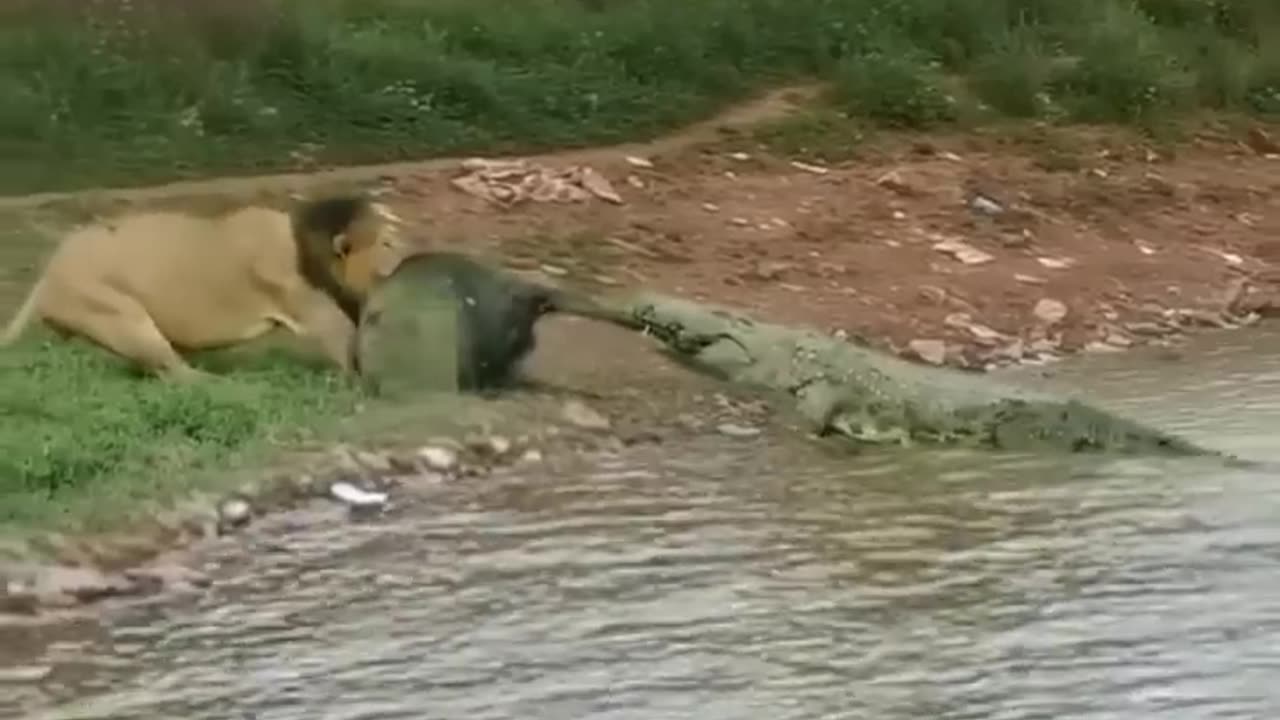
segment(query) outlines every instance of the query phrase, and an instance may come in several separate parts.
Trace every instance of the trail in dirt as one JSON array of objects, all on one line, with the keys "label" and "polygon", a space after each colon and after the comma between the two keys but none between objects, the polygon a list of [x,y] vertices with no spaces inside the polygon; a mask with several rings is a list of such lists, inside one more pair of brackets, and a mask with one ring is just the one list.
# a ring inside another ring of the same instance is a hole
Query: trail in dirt
[{"label": "trail in dirt", "polygon": [[[316,172],[302,172],[240,177],[222,177],[135,188],[101,188],[70,192],[54,192],[17,196],[0,196],[0,210],[31,208],[49,203],[91,197],[100,200],[142,202],[196,195],[240,195],[261,192],[299,191],[309,187],[331,183],[359,183],[373,181],[382,177],[453,171],[460,158],[437,158],[429,160],[334,168]],[[635,153],[650,154],[675,152],[687,147],[715,139],[724,128],[748,127],[782,117],[816,96],[817,86],[798,86],[778,89],[727,110],[719,115],[653,141],[526,156],[531,162],[590,163],[601,157]]]}]

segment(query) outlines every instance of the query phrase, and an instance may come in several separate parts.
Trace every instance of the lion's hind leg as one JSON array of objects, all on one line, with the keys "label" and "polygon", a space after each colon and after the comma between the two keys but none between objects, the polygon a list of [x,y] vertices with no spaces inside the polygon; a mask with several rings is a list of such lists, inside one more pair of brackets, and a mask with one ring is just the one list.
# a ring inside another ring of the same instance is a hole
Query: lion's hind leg
[{"label": "lion's hind leg", "polygon": [[166,378],[181,381],[195,380],[208,375],[188,364],[177,352],[161,331],[143,305],[134,298],[122,293],[113,292],[93,295],[80,293],[47,297],[45,316],[48,322],[65,330],[81,335],[120,356],[136,363],[145,369]]}]

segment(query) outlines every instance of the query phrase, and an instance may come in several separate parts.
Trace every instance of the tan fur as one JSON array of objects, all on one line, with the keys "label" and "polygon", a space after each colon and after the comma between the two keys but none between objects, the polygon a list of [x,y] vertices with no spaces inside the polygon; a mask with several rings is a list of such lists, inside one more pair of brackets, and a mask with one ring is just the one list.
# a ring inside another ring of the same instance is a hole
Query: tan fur
[{"label": "tan fur", "polygon": [[256,339],[279,325],[314,342],[342,369],[349,370],[348,349],[355,325],[317,280],[303,276],[298,253],[325,253],[313,266],[327,269],[337,284],[361,300],[400,249],[394,218],[375,203],[367,203],[346,230],[329,237],[296,237],[290,213],[264,207],[246,207],[211,219],[173,212],[136,212],[69,232],[49,259],[43,273],[0,340],[3,345],[15,341],[29,322],[37,318],[60,330],[86,338],[161,375],[185,380],[200,375],[177,352],[222,347]]}]

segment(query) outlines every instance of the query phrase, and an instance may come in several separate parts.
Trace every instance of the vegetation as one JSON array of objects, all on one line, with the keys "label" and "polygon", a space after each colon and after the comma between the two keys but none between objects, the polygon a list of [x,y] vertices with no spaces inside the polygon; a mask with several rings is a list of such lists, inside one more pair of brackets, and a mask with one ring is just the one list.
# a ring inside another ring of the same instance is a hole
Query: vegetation
[{"label": "vegetation", "polygon": [[32,339],[0,353],[0,522],[0,527],[63,525],[118,519],[146,502],[172,497],[191,487],[201,469],[224,467],[241,455],[277,445],[301,443],[355,408],[356,396],[336,374],[281,349],[251,354],[209,354],[201,364],[212,371],[236,364],[236,376],[187,385],[142,381],[124,363],[84,342],[50,341],[47,333],[34,333]]},{"label": "vegetation", "polygon": [[299,166],[596,143],[655,134],[768,84],[814,78],[831,80],[834,108],[876,122],[914,128],[994,112],[1018,116],[1145,123],[1196,106],[1280,115],[1280,6],[1272,0],[681,0],[224,0],[202,3],[175,0],[7,0],[0,4],[0,168],[0,193],[144,182],[217,172],[265,170]]}]

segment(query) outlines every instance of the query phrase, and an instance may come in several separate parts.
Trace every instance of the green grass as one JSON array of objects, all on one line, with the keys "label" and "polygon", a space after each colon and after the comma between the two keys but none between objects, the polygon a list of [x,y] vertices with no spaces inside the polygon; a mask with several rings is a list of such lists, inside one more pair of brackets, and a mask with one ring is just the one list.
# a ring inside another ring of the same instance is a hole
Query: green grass
[{"label": "green grass", "polygon": [[[579,145],[646,137],[706,114],[763,86],[817,78],[831,81],[835,106],[870,121],[904,127],[924,127],[967,117],[969,101],[1006,115],[1141,123],[1197,107],[1280,115],[1280,6],[1271,0],[576,0],[227,0],[211,4],[179,0],[25,1],[9,0],[0,9],[0,158],[0,192],[13,193],[305,166]],[[969,92],[953,93],[958,77]]]},{"label": "green grass", "polygon": [[227,352],[199,357],[198,364],[214,372],[236,371],[207,382],[187,384],[165,383],[142,377],[113,357],[85,343],[57,341],[48,333],[32,332],[34,337],[0,353],[0,528],[107,525],[149,502],[176,497],[200,480],[202,471],[229,469],[248,454],[292,446],[320,436],[355,408],[358,397],[335,373],[288,349],[272,348],[265,352]]}]

